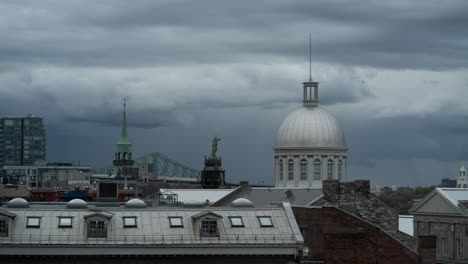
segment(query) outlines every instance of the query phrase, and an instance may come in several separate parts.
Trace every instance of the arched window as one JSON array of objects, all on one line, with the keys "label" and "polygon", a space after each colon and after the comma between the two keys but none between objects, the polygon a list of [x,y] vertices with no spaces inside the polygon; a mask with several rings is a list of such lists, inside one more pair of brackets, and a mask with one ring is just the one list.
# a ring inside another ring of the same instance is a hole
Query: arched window
[{"label": "arched window", "polygon": [[338,180],[341,180],[342,178],[342,160],[339,160],[338,163]]},{"label": "arched window", "polygon": [[468,187],[466,183],[465,185],[464,183],[463,188],[467,188]]},{"label": "arched window", "polygon": [[283,180],[284,176],[284,166],[283,161],[281,158],[279,165],[280,180]]},{"label": "arched window", "polygon": [[327,164],[328,164],[327,172],[328,174],[328,179],[331,180],[333,179],[333,161],[330,159]]},{"label": "arched window", "polygon": [[294,180],[294,162],[291,158],[288,162],[288,180]]},{"label": "arched window", "polygon": [[317,158],[314,162],[314,180],[318,180],[317,181],[321,180],[321,161],[318,159]]},{"label": "arched window", "polygon": [[124,152],[123,155],[123,160],[127,160],[127,152]]},{"label": "arched window", "polygon": [[458,188],[461,188],[461,184],[458,184]]},{"label": "arched window", "polygon": [[307,180],[307,160],[303,159],[302,159],[300,163],[300,180]]}]

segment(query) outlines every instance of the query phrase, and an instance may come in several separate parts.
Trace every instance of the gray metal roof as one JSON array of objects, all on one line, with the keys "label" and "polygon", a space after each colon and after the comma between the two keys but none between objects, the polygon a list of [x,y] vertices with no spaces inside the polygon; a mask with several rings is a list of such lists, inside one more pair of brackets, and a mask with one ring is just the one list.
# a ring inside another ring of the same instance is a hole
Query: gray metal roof
[{"label": "gray metal roof", "polygon": [[[82,209],[66,209],[65,206],[52,205],[48,208],[44,205],[38,207],[31,203],[31,208],[3,208],[1,209],[17,216],[13,219],[9,219],[9,232],[7,237],[0,237],[0,255],[27,255],[34,251],[39,254],[62,255],[64,251],[55,248],[66,248],[65,252],[72,254],[94,254],[97,248],[118,248],[113,254],[157,254],[168,254],[173,251],[175,255],[193,254],[264,254],[283,255],[296,254],[298,249],[302,248],[303,240],[288,204],[275,208],[204,208],[200,209],[174,208],[146,208],[130,209],[122,207],[116,208],[106,208],[101,211],[94,208]],[[218,223],[219,237],[200,237],[200,220],[191,218],[195,216],[201,216],[205,212],[211,212],[220,216]],[[86,218],[90,217],[94,218],[104,214],[103,219],[108,219],[107,232],[107,237],[100,238],[88,237]],[[40,217],[40,228],[26,228],[27,217]],[[182,217],[183,228],[170,228],[169,218],[173,216]],[[257,216],[270,216],[274,227],[261,227]],[[136,217],[137,228],[124,228],[123,217]],[[59,219],[61,217],[72,217],[72,228],[59,228]],[[233,216],[241,216],[245,227],[231,227],[230,219]],[[173,248],[198,248],[199,250],[186,250],[174,251]],[[158,249],[152,251],[145,248]],[[276,248],[268,251],[267,248]],[[44,248],[41,252],[38,248]]]},{"label": "gray metal roof", "polygon": [[239,198],[244,198],[250,201],[257,207],[276,205],[286,202],[296,206],[307,206],[312,201],[316,199],[322,195],[322,189],[316,188],[261,188],[248,186],[248,187],[239,188],[225,197],[213,204],[213,206],[231,206],[233,201]]}]

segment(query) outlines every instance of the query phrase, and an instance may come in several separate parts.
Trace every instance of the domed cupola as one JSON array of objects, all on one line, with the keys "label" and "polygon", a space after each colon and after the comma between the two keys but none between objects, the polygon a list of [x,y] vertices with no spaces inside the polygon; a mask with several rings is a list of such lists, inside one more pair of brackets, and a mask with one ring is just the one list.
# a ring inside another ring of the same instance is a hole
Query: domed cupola
[{"label": "domed cupola", "polygon": [[274,149],[275,155],[275,185],[278,187],[314,187],[321,188],[323,180],[331,179],[346,180],[346,175],[347,147],[344,133],[339,123],[332,113],[325,109],[319,106],[318,87],[318,82],[313,81],[310,75],[308,82],[303,82],[303,105],[288,115],[282,123],[278,131]]}]

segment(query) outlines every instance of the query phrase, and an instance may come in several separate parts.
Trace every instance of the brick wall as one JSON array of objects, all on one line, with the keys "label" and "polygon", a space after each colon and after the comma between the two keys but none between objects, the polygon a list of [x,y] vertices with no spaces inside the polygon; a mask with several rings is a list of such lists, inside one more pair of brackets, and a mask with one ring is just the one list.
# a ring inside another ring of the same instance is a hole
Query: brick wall
[{"label": "brick wall", "polygon": [[419,255],[414,251],[405,246],[393,237],[381,229],[354,216],[340,209],[333,207],[311,208],[304,208],[294,207],[293,210],[299,227],[305,239],[305,246],[309,248],[309,253],[306,257],[307,260],[322,260],[326,263],[345,263],[349,264],[376,263],[385,264],[404,263],[406,264],[419,263]]}]

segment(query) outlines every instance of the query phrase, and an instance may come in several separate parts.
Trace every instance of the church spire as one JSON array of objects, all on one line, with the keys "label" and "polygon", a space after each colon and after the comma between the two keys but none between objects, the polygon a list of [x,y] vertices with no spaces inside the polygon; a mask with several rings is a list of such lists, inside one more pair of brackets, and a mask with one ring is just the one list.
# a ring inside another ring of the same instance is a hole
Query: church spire
[{"label": "church spire", "polygon": [[132,144],[129,142],[128,137],[127,130],[126,107],[126,99],[123,99],[123,116],[122,121],[121,134],[119,139],[116,145],[116,149],[115,158],[113,163],[118,166],[123,165],[131,165],[133,164],[132,155]]},{"label": "church spire", "polygon": [[123,102],[123,116],[121,132],[121,138],[127,138],[127,128],[126,111],[126,100],[124,97]]}]

